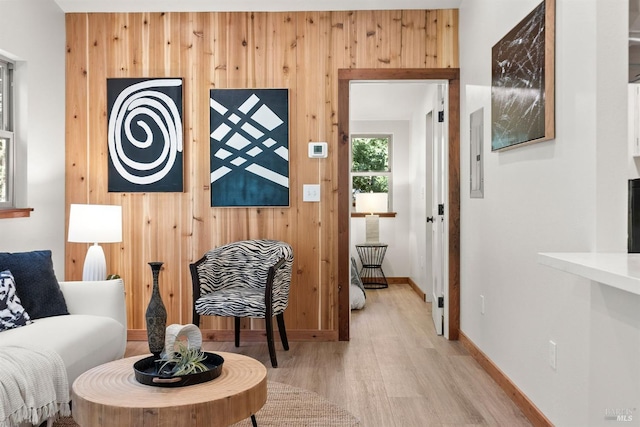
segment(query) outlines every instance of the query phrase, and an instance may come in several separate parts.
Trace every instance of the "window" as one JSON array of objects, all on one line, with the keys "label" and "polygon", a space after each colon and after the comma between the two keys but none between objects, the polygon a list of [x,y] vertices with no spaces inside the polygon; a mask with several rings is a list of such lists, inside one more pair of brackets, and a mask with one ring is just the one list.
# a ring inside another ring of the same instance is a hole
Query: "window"
[{"label": "window", "polygon": [[0,57],[0,208],[9,208],[14,207],[13,186],[14,162],[13,102],[13,63]]},{"label": "window", "polygon": [[351,170],[353,206],[355,208],[355,194],[364,192],[387,193],[389,202],[388,211],[392,211],[392,173],[391,169],[392,139],[392,135],[388,134],[373,134],[371,135],[352,135],[351,140]]}]

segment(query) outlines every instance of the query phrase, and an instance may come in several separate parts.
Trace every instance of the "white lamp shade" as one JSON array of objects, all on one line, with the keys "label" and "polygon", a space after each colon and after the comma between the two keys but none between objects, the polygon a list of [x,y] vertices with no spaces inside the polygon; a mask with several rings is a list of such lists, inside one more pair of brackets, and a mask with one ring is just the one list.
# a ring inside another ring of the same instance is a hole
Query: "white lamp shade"
[{"label": "white lamp shade", "polygon": [[356,193],[356,212],[372,213],[376,213],[387,212],[388,208],[388,193]]},{"label": "white lamp shade", "polygon": [[89,243],[113,243],[122,241],[122,207],[114,205],[71,204],[70,209],[68,239],[69,242]]}]

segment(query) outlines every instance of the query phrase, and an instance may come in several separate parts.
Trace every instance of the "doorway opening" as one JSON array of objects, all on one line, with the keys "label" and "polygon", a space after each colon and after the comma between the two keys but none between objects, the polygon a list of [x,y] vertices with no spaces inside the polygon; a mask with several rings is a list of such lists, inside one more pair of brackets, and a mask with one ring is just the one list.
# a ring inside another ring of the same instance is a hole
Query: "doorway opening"
[{"label": "doorway opening", "polygon": [[391,81],[414,80],[445,80],[449,81],[448,100],[448,134],[449,138],[448,155],[449,170],[448,175],[448,202],[447,215],[449,219],[448,234],[449,245],[448,252],[449,259],[448,274],[449,278],[448,289],[449,300],[446,305],[448,318],[447,333],[449,339],[458,340],[459,317],[459,178],[459,69],[339,69],[338,80],[338,185],[338,318],[339,340],[345,341],[350,339],[350,311],[349,294],[350,272],[350,216],[351,210],[350,173],[349,92],[351,80],[387,80]]}]

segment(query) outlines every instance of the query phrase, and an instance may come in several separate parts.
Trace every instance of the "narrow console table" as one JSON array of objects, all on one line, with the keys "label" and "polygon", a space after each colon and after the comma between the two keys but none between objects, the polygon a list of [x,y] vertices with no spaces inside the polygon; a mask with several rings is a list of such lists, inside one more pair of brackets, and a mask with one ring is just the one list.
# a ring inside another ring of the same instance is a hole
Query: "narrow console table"
[{"label": "narrow console table", "polygon": [[366,243],[362,244],[357,244],[356,248],[362,264],[362,268],[360,272],[360,276],[364,287],[368,289],[379,289],[388,287],[388,283],[381,266],[385,256],[388,245],[383,243]]}]

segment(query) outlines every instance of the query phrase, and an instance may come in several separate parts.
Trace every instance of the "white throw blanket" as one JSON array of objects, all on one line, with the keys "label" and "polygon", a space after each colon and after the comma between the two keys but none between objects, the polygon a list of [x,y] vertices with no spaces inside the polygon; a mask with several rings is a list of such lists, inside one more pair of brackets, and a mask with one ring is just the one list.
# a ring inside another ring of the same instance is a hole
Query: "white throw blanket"
[{"label": "white throw blanket", "polygon": [[0,427],[14,427],[25,421],[36,425],[47,419],[52,420],[59,414],[65,416],[70,415],[68,378],[64,364],[60,356],[52,350],[19,347],[15,346],[0,347]]}]

